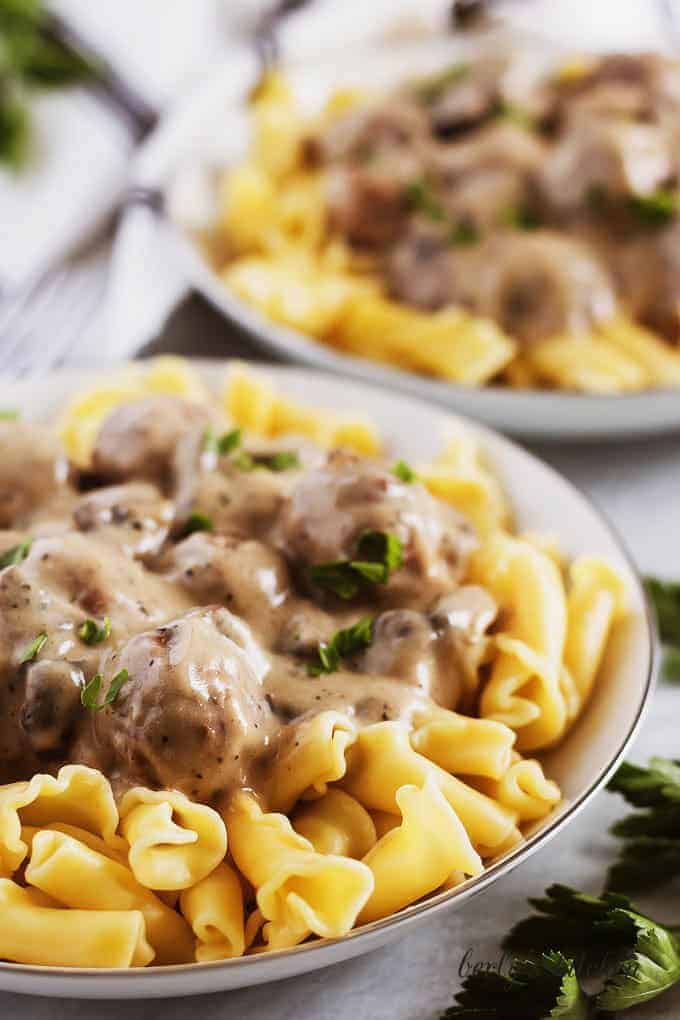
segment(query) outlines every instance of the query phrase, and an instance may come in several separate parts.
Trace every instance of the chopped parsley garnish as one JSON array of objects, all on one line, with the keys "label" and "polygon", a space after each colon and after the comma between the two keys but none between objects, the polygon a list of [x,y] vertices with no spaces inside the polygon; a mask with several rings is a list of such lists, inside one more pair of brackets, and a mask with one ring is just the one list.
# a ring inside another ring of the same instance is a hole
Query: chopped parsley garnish
[{"label": "chopped parsley garnish", "polygon": [[29,539],[12,547],[0,556],[0,569],[21,563],[28,555],[33,541]]},{"label": "chopped parsley garnish", "polygon": [[271,454],[254,454],[243,452],[233,461],[242,471],[250,471],[262,469],[279,472],[300,467],[299,455],[293,451],[279,451]]},{"label": "chopped parsley garnish", "polygon": [[672,682],[680,682],[680,583],[671,581],[665,581],[652,577],[647,577],[644,582],[646,591],[654,607],[656,615],[661,640],[667,647],[665,651],[663,673],[664,678]]},{"label": "chopped parsley garnish", "polygon": [[516,229],[527,231],[538,229],[541,225],[539,219],[533,211],[528,207],[524,205],[519,205],[506,208],[501,214],[498,221],[503,225]]},{"label": "chopped parsley garnish", "polygon": [[462,63],[456,63],[439,72],[416,80],[412,82],[412,88],[416,96],[424,102],[433,102],[439,98],[447,88],[463,80],[469,72],[469,65]]},{"label": "chopped parsley garnish", "polygon": [[212,531],[214,526],[211,518],[207,515],[199,511],[194,511],[188,516],[183,529],[183,534],[186,536],[198,531]]},{"label": "chopped parsley garnish", "polygon": [[644,810],[631,814],[615,824],[610,831],[623,841],[619,857],[608,873],[608,887],[616,890],[635,891],[653,888],[680,874],[680,762],[657,757],[652,759],[648,768],[628,763],[622,765],[609,783],[608,790],[622,794],[630,805]]},{"label": "chopped parsley garnish", "polygon": [[631,196],[629,200],[630,208],[642,225],[650,227],[659,227],[668,224],[675,216],[678,210],[678,194],[674,191],[662,187],[649,195],[641,195]]},{"label": "chopped parsley garnish", "polygon": [[422,180],[414,180],[406,187],[406,196],[409,203],[414,209],[422,213],[435,222],[444,222],[447,218],[446,212],[443,206],[439,201],[426,181]]},{"label": "chopped parsley garnish", "polygon": [[392,473],[399,479],[405,483],[412,483],[417,480],[417,476],[415,472],[405,460],[401,459],[392,466]]},{"label": "chopped parsley garnish", "polygon": [[442,1020],[508,1020],[513,1017],[524,1020],[586,1020],[591,1015],[589,1001],[578,982],[573,961],[554,951],[542,952],[536,959],[516,959],[507,976],[492,970],[481,970],[464,979],[462,991],[456,996],[457,1005],[450,1008],[442,1014]]},{"label": "chopped parsley garnish", "polygon": [[521,107],[509,102],[505,100],[501,100],[496,106],[494,112],[497,117],[508,121],[529,130],[534,130],[536,127],[536,122],[529,112]]},{"label": "chopped parsley garnish", "polygon": [[91,679],[81,690],[80,696],[82,705],[90,711],[97,712],[116,701],[121,689],[129,679],[129,671],[124,668],[114,675],[111,681],[107,692],[102,702],[98,702],[100,692],[104,676],[100,673],[95,674]]},{"label": "chopped parsley garnish", "polygon": [[392,533],[366,530],[359,537],[356,549],[356,558],[351,560],[341,560],[318,564],[309,568],[309,575],[312,581],[320,587],[327,589],[344,599],[349,599],[355,596],[360,589],[370,584],[383,584],[388,581],[391,571],[399,568],[403,561],[403,549],[401,541]]},{"label": "chopped parsley garnish", "polygon": [[[591,1013],[581,1013],[584,1017],[594,1015],[599,1011],[616,1012],[647,1002],[680,980],[680,953],[674,934],[666,927],[637,912],[625,897],[609,892],[600,898],[580,893],[565,886],[555,885],[548,889],[544,899],[530,901],[538,913],[519,923],[505,942],[506,947],[542,953],[546,947],[564,949],[566,945],[590,953],[596,950],[600,953],[599,963],[603,965],[614,950],[619,961],[593,1000]],[[578,1014],[538,1014],[570,1016]]]},{"label": "chopped parsley garnish", "polygon": [[0,409],[0,420],[15,420],[19,418],[20,414],[19,410],[9,409]]},{"label": "chopped parsley garnish", "polygon": [[312,677],[335,672],[338,668],[342,659],[348,658],[369,646],[373,636],[373,617],[364,617],[348,628],[336,631],[329,642],[319,644],[317,652],[317,660],[308,666],[308,672]]},{"label": "chopped parsley garnish", "polygon": [[89,618],[85,620],[78,630],[78,635],[83,642],[89,645],[96,645],[108,639],[111,633],[111,623],[109,617],[105,617],[101,626],[93,619]]},{"label": "chopped parsley garnish", "polygon": [[234,451],[240,444],[242,440],[242,432],[240,428],[236,428],[217,436],[212,429],[208,429],[205,434],[204,441],[204,449],[219,455],[227,455]]},{"label": "chopped parsley garnish", "polygon": [[448,239],[450,244],[457,246],[463,246],[475,243],[480,240],[480,235],[479,231],[475,225],[471,223],[461,221],[451,229]]},{"label": "chopped parsley garnish", "polygon": [[46,632],[40,632],[28,645],[24,651],[20,660],[20,664],[24,664],[33,661],[37,656],[47,640],[48,636]]}]

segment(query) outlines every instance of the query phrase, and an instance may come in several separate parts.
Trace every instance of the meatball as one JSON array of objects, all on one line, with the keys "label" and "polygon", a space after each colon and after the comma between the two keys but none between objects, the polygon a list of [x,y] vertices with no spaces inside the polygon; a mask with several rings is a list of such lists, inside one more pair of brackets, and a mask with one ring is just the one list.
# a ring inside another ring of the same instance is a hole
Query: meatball
[{"label": "meatball", "polygon": [[128,778],[157,787],[178,789],[205,803],[238,784],[248,785],[248,767],[265,745],[272,718],[262,687],[262,680],[269,664],[244,623],[224,609],[195,610],[158,629],[141,633],[127,642],[105,665],[105,688],[120,670],[127,669],[129,678],[112,704],[93,718],[95,742],[110,759],[113,770]]},{"label": "meatball", "polygon": [[171,396],[156,396],[126,403],[115,409],[104,422],[99,432],[93,454],[93,469],[98,476],[111,481],[125,481],[131,479],[145,479],[156,483],[167,489],[173,481],[173,458],[180,439],[192,430],[198,430],[202,435],[211,423],[210,411],[203,406]]},{"label": "meatball", "polygon": [[168,556],[166,577],[182,585],[196,602],[204,604],[215,603],[223,604],[256,627],[261,634],[274,635],[279,627],[280,612],[290,593],[290,584],[285,559],[275,550],[256,540],[244,540],[198,531],[175,546]]},{"label": "meatball", "polygon": [[19,421],[0,421],[0,528],[21,527],[29,521],[36,510],[54,500],[59,493],[68,488],[67,484],[69,471],[67,461],[57,441],[51,432],[39,426]]},{"label": "meatball", "polygon": [[74,521],[80,531],[96,534],[130,557],[143,558],[157,554],[167,537],[174,513],[172,504],[161,497],[157,488],[150,483],[132,482],[125,484],[98,489],[80,499],[74,510]]},{"label": "meatball", "polygon": [[435,595],[453,587],[464,571],[467,558],[477,542],[475,533],[467,521],[453,508],[435,500],[420,483],[403,483],[385,466],[342,451],[334,451],[323,467],[306,473],[292,490],[280,517],[277,541],[284,554],[302,569],[315,564],[352,558],[356,553],[358,540],[364,531],[392,532],[401,542],[403,549],[403,567],[392,574],[385,589],[393,599],[408,599],[412,607],[428,603]]},{"label": "meatball", "polygon": [[67,661],[43,660],[31,665],[27,671],[24,698],[20,716],[21,726],[31,747],[36,753],[57,755],[65,747],[80,706],[80,691],[84,683],[83,671]]}]

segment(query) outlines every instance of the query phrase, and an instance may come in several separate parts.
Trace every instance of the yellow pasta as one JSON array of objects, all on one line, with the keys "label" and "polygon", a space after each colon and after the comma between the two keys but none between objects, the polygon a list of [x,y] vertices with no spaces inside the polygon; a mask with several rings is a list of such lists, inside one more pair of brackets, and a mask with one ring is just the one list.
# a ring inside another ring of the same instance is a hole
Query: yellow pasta
[{"label": "yellow pasta", "polygon": [[495,639],[498,652],[494,660],[490,677],[482,693],[480,704],[481,716],[502,722],[517,731],[518,750],[541,748],[552,744],[564,734],[567,721],[566,708],[560,685],[567,619],[566,599],[561,575],[553,560],[530,543],[498,532],[487,539],[471,559],[470,577],[489,591],[500,605],[502,632]]},{"label": "yellow pasta", "polygon": [[649,374],[654,383],[658,385],[672,387],[680,386],[680,352],[650,331],[628,319],[621,317],[601,327],[601,333],[604,338],[627,355],[637,361]]},{"label": "yellow pasta", "polygon": [[526,351],[525,356],[532,368],[543,381],[565,388],[571,388],[594,393],[616,393],[644,389],[653,383],[651,373],[641,362],[621,348],[609,342],[604,338],[594,334],[583,337],[561,336],[537,342]]},{"label": "yellow pasta", "polygon": [[129,845],[129,865],[136,879],[146,887],[159,890],[175,890],[187,888],[208,875],[225,857],[227,846],[227,836],[224,824],[219,814],[208,806],[190,801],[185,795],[177,791],[153,791],[137,786],[126,793],[120,803],[121,830]]},{"label": "yellow pasta", "polygon": [[30,855],[33,839],[37,833],[47,830],[65,834],[69,836],[102,855],[127,866],[127,845],[122,838],[117,842],[115,847],[107,843],[99,837],[80,827],[58,822],[51,822],[41,827],[29,826],[23,826],[21,830],[21,838],[26,844]]},{"label": "yellow pasta", "polygon": [[339,937],[350,930],[373,889],[373,878],[370,870],[361,862],[344,857],[317,853],[310,842],[295,832],[286,816],[279,814],[264,814],[255,799],[244,791],[234,797],[226,814],[232,855],[239,869],[256,889],[257,904],[264,918],[263,937],[270,949],[296,945],[311,933],[324,937]]},{"label": "yellow pasta", "polygon": [[375,828],[377,838],[379,839],[394,828],[399,825],[400,819],[400,815],[378,810],[374,810],[369,813]]},{"label": "yellow pasta", "polygon": [[580,557],[573,562],[569,570],[570,586],[567,601],[568,622],[564,658],[565,666],[573,683],[578,700],[578,711],[583,706],[590,694],[614,624],[625,612],[627,598],[625,586],[621,578],[604,561],[590,557]]},{"label": "yellow pasta", "polygon": [[483,463],[478,445],[469,435],[461,433],[449,438],[443,451],[432,464],[418,468],[418,476],[435,497],[451,504],[473,524],[480,535],[486,535],[500,528],[508,528],[511,524],[511,515],[507,499],[498,480]]},{"label": "yellow pasta", "polygon": [[368,456],[379,453],[381,444],[375,428],[368,420],[310,409],[278,395],[272,384],[265,378],[249,370],[242,364],[234,363],[228,372],[224,403],[226,409],[236,424],[261,435],[274,437],[288,433],[306,436],[323,447],[346,446]]},{"label": "yellow pasta", "polygon": [[57,822],[63,822],[80,827],[100,837],[114,848],[122,848],[122,842],[116,835],[118,812],[108,780],[99,771],[80,765],[65,765],[59,771],[57,777],[39,774],[34,775],[31,780],[0,787],[0,874],[9,875],[21,864],[27,854],[27,846],[21,835],[22,825],[35,827]]},{"label": "yellow pasta", "polygon": [[146,966],[154,958],[154,951],[145,939],[145,923],[142,913],[135,910],[117,911],[56,909],[45,905],[42,893],[20,887],[8,879],[0,879],[0,959],[21,963],[60,967],[119,968]]},{"label": "yellow pasta", "polygon": [[434,777],[430,775],[422,787],[405,785],[396,792],[396,802],[402,817],[401,823],[381,838],[363,859],[374,875],[375,888],[359,917],[359,923],[369,922],[392,914],[441,886],[455,870],[474,876],[483,870],[481,859],[472,846],[462,823],[441,792]]},{"label": "yellow pasta", "polygon": [[490,320],[475,318],[458,309],[447,309],[434,313],[421,312],[376,294],[359,294],[347,304],[331,339],[338,347],[364,357],[386,362],[467,385],[475,385],[488,381],[508,364],[515,352],[515,344]]},{"label": "yellow pasta", "polygon": [[138,883],[127,867],[99,853],[65,833],[46,829],[34,835],[30,860],[26,870],[26,881],[66,907],[91,911],[139,911],[144,918],[147,938],[155,952],[155,962],[161,964],[187,963],[193,960],[193,941],[189,927],[179,914],[165,904],[150,891]]},{"label": "yellow pasta", "polygon": [[189,923],[198,941],[195,953],[198,963],[242,956],[246,948],[242,886],[238,874],[228,864],[222,863],[209,875],[190,888],[183,891],[180,897],[180,905],[182,913]]},{"label": "yellow pasta", "polygon": [[377,841],[376,828],[370,815],[358,801],[341,790],[331,786],[319,800],[298,806],[291,820],[295,831],[307,839],[319,853],[340,855],[360,859],[364,857]]},{"label": "yellow pasta", "polygon": [[397,792],[404,785],[423,786],[429,776],[433,778],[446,799],[461,820],[473,844],[482,844],[492,847],[503,842],[515,825],[517,815],[454,777],[411,748],[407,727],[397,722],[386,722],[372,725],[361,731],[348,759],[348,773],[342,783],[343,788],[370,810],[385,811],[392,814],[398,813]]},{"label": "yellow pasta", "polygon": [[537,760],[525,759],[515,753],[513,762],[499,779],[475,778],[474,782],[476,787],[501,804],[515,812],[520,823],[538,820],[545,817],[561,801],[561,791],[556,783],[546,778],[541,765]]},{"label": "yellow pasta", "polygon": [[269,807],[274,811],[288,812],[301,797],[321,796],[326,792],[328,783],[341,779],[346,771],[345,752],[356,738],[356,728],[347,716],[335,711],[324,711],[291,727],[271,766],[267,786]]},{"label": "yellow pasta", "polygon": [[512,748],[515,741],[515,732],[502,723],[493,720],[472,718],[435,706],[416,714],[410,740],[414,749],[447,771],[456,774],[465,774],[499,779],[506,773],[511,761]]}]

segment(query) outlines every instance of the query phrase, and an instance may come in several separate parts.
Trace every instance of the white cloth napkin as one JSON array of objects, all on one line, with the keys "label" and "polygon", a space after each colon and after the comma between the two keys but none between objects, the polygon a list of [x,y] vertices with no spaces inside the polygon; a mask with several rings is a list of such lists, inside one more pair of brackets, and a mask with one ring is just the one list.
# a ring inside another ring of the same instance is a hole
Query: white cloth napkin
[{"label": "white cloth napkin", "polygon": [[[0,168],[0,295],[11,292],[55,263],[94,233],[115,207],[125,188],[134,144],[128,124],[84,90],[76,89],[35,95],[31,103],[33,118],[33,155],[27,167],[19,173]],[[186,89],[224,47],[223,3],[219,0],[121,0],[111,4],[77,0],[54,0],[52,6],[109,59],[125,80],[155,108],[162,109],[180,89]]]}]

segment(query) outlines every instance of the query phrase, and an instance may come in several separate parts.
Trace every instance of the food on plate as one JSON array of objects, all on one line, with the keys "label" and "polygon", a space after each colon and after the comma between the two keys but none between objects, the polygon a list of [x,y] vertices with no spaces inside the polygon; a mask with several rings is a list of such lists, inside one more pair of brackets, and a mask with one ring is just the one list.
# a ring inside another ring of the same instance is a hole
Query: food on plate
[{"label": "food on plate", "polygon": [[228,959],[340,936],[482,873],[487,864],[516,847],[562,801],[559,786],[544,772],[539,755],[563,739],[591,696],[611,635],[626,612],[626,586],[609,565],[590,556],[563,561],[550,539],[516,533],[502,487],[470,434],[454,431],[434,464],[410,464],[385,446],[368,418],[318,410],[280,395],[267,379],[233,364],[222,395],[215,397],[182,361],[163,359],[72,398],[54,427],[0,420],[6,499],[0,543],[0,882],[0,898],[12,923],[0,933],[0,959],[67,966],[124,967]]},{"label": "food on plate", "polygon": [[679,254],[677,133],[680,122],[680,64],[660,55],[609,55],[556,66],[549,73],[530,70],[521,56],[482,55],[425,77],[404,81],[389,92],[342,90],[312,111],[280,73],[267,76],[252,100],[250,148],[242,162],[223,171],[215,229],[202,241],[227,288],[270,318],[345,352],[465,385],[502,384],[611,393],[680,385],[680,304],[676,272]]}]

